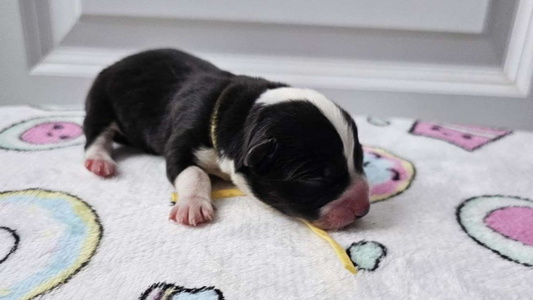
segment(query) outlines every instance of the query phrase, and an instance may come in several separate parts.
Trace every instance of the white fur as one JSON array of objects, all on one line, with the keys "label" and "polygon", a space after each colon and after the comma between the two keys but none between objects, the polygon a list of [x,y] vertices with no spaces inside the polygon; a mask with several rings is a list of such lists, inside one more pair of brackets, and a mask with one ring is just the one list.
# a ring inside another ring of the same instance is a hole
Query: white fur
[{"label": "white fur", "polygon": [[85,159],[101,159],[109,161],[113,161],[111,157],[112,149],[112,145],[113,141],[112,141],[114,134],[119,130],[116,123],[112,123],[108,128],[103,131],[87,149],[85,152]]},{"label": "white fur", "polygon": [[208,176],[203,170],[196,166],[192,166],[187,168],[178,175],[175,180],[174,184],[181,201],[181,199],[185,199],[190,197],[194,197],[196,199],[202,198],[210,201],[211,188],[211,184],[210,180]]},{"label": "white fur", "polygon": [[334,103],[318,92],[313,90],[296,88],[285,87],[283,88],[272,89],[261,94],[256,103],[266,105],[272,105],[288,101],[303,100],[310,102],[317,107],[332,124],[338,133],[343,143],[344,153],[347,163],[349,172],[353,178],[356,176],[353,157],[354,146],[353,133],[351,128],[344,118],[340,109]]},{"label": "white fur", "polygon": [[240,189],[244,192],[251,197],[255,198],[246,180],[243,175],[240,174],[235,171],[235,166],[234,161],[228,158],[224,157],[222,157],[219,161],[220,168],[224,173],[229,174],[230,177],[233,183]]},{"label": "white fur", "polygon": [[220,168],[217,155],[213,148],[200,148],[194,152],[195,160],[198,165],[208,173],[219,177],[225,180],[230,180],[230,174],[222,172]]}]

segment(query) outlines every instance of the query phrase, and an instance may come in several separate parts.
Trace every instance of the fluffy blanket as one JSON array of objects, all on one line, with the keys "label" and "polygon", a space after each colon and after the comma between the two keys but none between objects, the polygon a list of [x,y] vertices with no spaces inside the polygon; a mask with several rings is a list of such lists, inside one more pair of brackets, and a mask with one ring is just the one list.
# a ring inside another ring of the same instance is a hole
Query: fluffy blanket
[{"label": "fluffy blanket", "polygon": [[216,200],[216,219],[210,224],[196,228],[179,226],[168,221],[172,188],[165,177],[165,163],[161,157],[147,155],[125,147],[116,150],[119,177],[101,180],[83,168],[82,111],[43,107],[5,107],[0,109],[0,299],[177,299],[181,300],[254,299],[532,299],[533,288],[533,133],[402,119],[356,118],[362,142],[365,146],[365,169],[372,187],[372,205],[370,214],[345,230],[330,233],[346,250],[359,271],[356,276],[346,271],[328,244],[312,233],[306,226],[246,197],[238,197]]}]

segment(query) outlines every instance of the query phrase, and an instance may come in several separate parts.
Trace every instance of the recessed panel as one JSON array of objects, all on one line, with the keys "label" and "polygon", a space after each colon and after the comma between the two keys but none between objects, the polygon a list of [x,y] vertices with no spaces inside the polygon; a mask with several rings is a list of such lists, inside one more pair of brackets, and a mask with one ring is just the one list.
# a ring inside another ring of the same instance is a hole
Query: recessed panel
[{"label": "recessed panel", "polygon": [[450,32],[465,33],[482,33],[490,0],[402,0],[382,0],[378,1],[370,0],[336,0],[332,1],[310,0],[272,0],[268,1],[254,0],[245,1],[239,0],[216,1],[204,0],[193,1],[177,0],[82,0],[84,14],[142,17],[159,17],[185,19],[230,21],[309,25],[374,28]]}]

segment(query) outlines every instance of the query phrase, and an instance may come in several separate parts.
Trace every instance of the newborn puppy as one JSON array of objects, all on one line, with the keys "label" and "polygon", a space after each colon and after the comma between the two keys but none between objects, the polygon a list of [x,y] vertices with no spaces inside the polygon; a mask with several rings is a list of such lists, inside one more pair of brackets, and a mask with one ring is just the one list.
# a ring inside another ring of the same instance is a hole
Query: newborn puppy
[{"label": "newborn puppy", "polygon": [[363,152],[357,136],[357,128],[351,116],[317,91],[290,87],[286,85],[257,78],[230,74],[205,61],[178,50],[161,49],[143,52],[125,58],[102,71],[95,80],[86,100],[86,117],[83,124],[86,137],[86,168],[99,176],[110,177],[116,173],[116,165],[112,158],[112,140],[127,144],[153,154],[163,155],[166,161],[167,177],[173,183],[180,199],[171,210],[170,218],[179,223],[192,226],[212,220],[214,214],[209,173],[232,181],[241,190],[287,215],[308,220],[324,229],[341,229],[369,211],[369,188],[363,169]]}]

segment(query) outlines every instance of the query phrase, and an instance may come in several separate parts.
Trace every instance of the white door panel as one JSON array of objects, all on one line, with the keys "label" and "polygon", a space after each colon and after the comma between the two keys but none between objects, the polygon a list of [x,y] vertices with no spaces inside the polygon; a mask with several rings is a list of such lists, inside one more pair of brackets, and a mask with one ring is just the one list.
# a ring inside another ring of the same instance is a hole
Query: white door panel
[{"label": "white door panel", "polygon": [[191,19],[198,20],[216,20],[238,22],[252,22],[286,24],[313,25],[391,29],[456,32],[461,33],[482,33],[489,0],[449,0],[445,1],[439,0],[379,0],[338,0],[334,1],[312,0],[271,0],[267,1],[257,0],[229,0],[224,1],[200,0],[194,1],[178,0],[82,0],[84,14],[91,15],[105,15],[145,17]]},{"label": "white door panel", "polygon": [[0,104],[81,104],[92,79],[99,70],[127,54],[149,48],[168,46],[181,48],[201,56],[230,71],[260,76],[296,85],[322,90],[355,113],[442,119],[457,122],[488,124],[533,129],[533,98],[529,93],[533,67],[533,0],[490,1],[486,0],[443,0],[369,1],[365,0],[305,1],[247,1],[227,0],[224,6],[216,6],[214,1],[149,0],[0,0],[0,32],[2,39],[0,58]]}]

